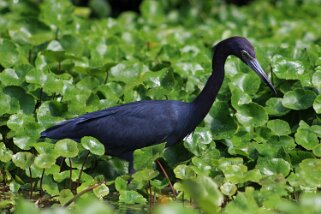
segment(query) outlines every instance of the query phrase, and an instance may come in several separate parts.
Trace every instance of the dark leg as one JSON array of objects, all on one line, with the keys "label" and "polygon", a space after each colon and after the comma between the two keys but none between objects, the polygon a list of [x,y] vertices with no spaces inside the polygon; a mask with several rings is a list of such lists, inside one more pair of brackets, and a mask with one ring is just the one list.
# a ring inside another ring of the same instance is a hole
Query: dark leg
[{"label": "dark leg", "polygon": [[[130,178],[127,182],[127,184],[131,184],[130,183],[132,180],[132,176],[135,172],[134,166],[132,165],[134,165],[133,160],[133,158],[127,161],[129,162],[128,168],[128,172],[130,176]],[[133,154],[132,155],[133,157]]]},{"label": "dark leg", "polygon": [[132,151],[118,155],[118,157],[124,160],[128,161],[129,165],[128,166],[128,173],[131,175],[135,173],[133,159],[133,152]]},{"label": "dark leg", "polygon": [[133,166],[133,159],[129,161],[128,169],[128,173],[131,175],[135,173],[135,170]]},{"label": "dark leg", "polygon": [[176,199],[176,193],[175,189],[174,189],[169,177],[164,168],[158,159],[157,158],[156,162],[159,166],[165,176],[168,181],[173,194]]}]

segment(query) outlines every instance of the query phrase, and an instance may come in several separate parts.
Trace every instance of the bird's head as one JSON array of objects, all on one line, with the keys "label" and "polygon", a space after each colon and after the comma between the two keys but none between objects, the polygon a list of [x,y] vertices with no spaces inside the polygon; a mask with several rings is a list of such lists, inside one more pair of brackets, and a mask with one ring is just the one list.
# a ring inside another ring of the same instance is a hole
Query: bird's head
[{"label": "bird's head", "polygon": [[276,91],[275,89],[260,65],[256,57],[255,51],[252,45],[246,38],[240,37],[232,37],[227,39],[220,42],[221,47],[226,51],[226,55],[233,55],[239,58],[255,72],[269,87],[276,95]]}]

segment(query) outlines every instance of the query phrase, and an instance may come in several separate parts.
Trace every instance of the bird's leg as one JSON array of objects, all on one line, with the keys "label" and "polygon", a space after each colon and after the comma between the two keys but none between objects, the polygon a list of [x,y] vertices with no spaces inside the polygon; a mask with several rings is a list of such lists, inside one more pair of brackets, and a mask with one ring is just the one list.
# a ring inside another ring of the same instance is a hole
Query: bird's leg
[{"label": "bird's leg", "polygon": [[165,176],[168,181],[173,194],[176,199],[176,193],[175,189],[174,189],[169,177],[164,168],[158,159],[157,158],[156,162],[159,166]]},{"label": "bird's leg", "polygon": [[129,160],[128,171],[129,174],[131,175],[135,173],[135,170],[133,166],[134,162],[133,164],[133,159],[131,160]]},{"label": "bird's leg", "polygon": [[135,172],[135,170],[133,166],[133,159],[131,160],[129,160],[128,171],[128,172],[130,176],[129,181],[128,179],[127,184],[130,184],[132,180],[132,176]]}]

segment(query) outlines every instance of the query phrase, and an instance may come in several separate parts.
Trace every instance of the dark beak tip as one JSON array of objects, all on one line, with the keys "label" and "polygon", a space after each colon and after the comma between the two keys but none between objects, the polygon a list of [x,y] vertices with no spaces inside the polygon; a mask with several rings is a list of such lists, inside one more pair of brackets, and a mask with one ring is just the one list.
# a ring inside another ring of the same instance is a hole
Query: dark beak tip
[{"label": "dark beak tip", "polygon": [[246,61],[245,62],[250,68],[258,74],[263,81],[264,82],[268,85],[271,90],[273,91],[274,95],[278,95],[277,94],[276,90],[272,84],[269,80],[267,76],[264,72],[259,63],[257,60],[257,59],[254,58],[254,59]]}]

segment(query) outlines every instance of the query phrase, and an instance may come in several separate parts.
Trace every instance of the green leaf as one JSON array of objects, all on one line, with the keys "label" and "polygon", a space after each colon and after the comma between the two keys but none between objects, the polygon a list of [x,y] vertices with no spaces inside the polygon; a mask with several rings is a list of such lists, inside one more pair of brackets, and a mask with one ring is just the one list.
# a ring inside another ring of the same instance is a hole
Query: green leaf
[{"label": "green leaf", "polygon": [[68,88],[70,89],[66,91],[65,96],[65,101],[67,101],[68,107],[68,111],[73,112],[81,113],[85,113],[86,111],[86,109],[84,109],[84,106],[87,106],[87,99],[88,101],[90,94],[91,96],[91,91],[85,90],[80,90],[76,88]]},{"label": "green leaf", "polygon": [[104,154],[105,154],[105,148],[103,144],[99,142],[96,138],[87,136],[86,136],[82,138],[81,141],[82,146],[87,150],[88,150],[93,154],[100,156]]},{"label": "green leaf", "polygon": [[249,144],[251,138],[249,134],[242,132],[238,132],[240,133],[236,133],[228,143],[228,148],[229,146],[228,152],[233,155],[238,154],[239,154],[246,157],[250,157],[251,154],[253,150],[253,145]]},{"label": "green leaf", "polygon": [[231,90],[232,94],[231,99],[232,106],[236,109],[245,104],[248,104],[252,102],[251,96],[244,92],[239,89],[240,88],[233,87]]},{"label": "green leaf", "polygon": [[59,193],[58,185],[57,182],[54,181],[51,175],[47,176],[44,176],[43,179],[43,190],[47,192],[48,194],[53,195],[58,195]]},{"label": "green leaf", "polygon": [[101,184],[101,185],[93,190],[93,191],[96,196],[96,197],[101,198],[102,198],[108,195],[109,193],[109,189],[105,184]]},{"label": "green leaf", "polygon": [[35,139],[28,136],[19,136],[17,137],[13,137],[13,141],[15,145],[19,148],[24,150],[28,150],[32,147],[33,147],[36,142],[35,143]]},{"label": "green leaf", "polygon": [[295,134],[295,139],[296,143],[300,145],[306,149],[311,150],[317,145],[319,144],[318,136],[315,134],[314,130],[307,125],[304,121],[300,121],[298,130],[297,131]]},{"label": "green leaf", "polygon": [[42,102],[42,103],[39,108],[38,106],[37,113],[37,115],[38,123],[42,125],[44,127],[49,127],[62,121],[64,119],[60,116],[64,115],[62,114],[67,111],[67,106],[66,104],[55,101],[45,101],[47,102]]},{"label": "green leaf", "polygon": [[26,74],[33,69],[33,66],[32,66],[28,64],[20,64],[16,66],[14,67],[16,68],[7,68],[3,71],[0,74],[0,81],[1,81],[3,85],[8,86],[12,85],[19,86],[22,84],[25,79]]},{"label": "green leaf", "polygon": [[258,169],[255,169],[247,171],[246,175],[245,173],[244,181],[249,181],[258,183],[262,178],[263,177],[264,177],[260,172]]},{"label": "green leaf", "polygon": [[72,14],[74,8],[72,7],[71,2],[62,0],[47,0],[42,4],[41,5],[41,17],[44,22],[50,26],[54,26],[55,28],[56,29],[65,27],[70,20],[74,17],[70,15]]},{"label": "green leaf", "polygon": [[299,168],[297,169],[295,174],[291,174],[291,176],[289,179],[290,184],[293,186],[301,186],[310,188],[313,187],[321,187],[321,183],[320,179],[321,175],[321,161],[320,159],[316,159],[306,158],[308,159],[304,159],[299,165]]},{"label": "green leaf", "polygon": [[148,168],[152,168],[153,165],[155,160],[161,157],[162,157],[164,150],[165,146],[165,142],[161,144],[155,145],[146,147],[141,149],[138,149],[134,151],[134,168],[137,170]]},{"label": "green leaf", "polygon": [[48,75],[46,71],[44,71],[37,69],[32,69],[32,70],[28,72],[25,78],[26,78],[26,82],[33,84],[36,84],[42,87],[44,86],[48,78]]},{"label": "green leaf", "polygon": [[264,125],[268,120],[268,116],[266,112],[263,107],[255,103],[249,103],[251,104],[246,104],[239,107],[237,110],[236,116],[239,122],[246,126],[250,126],[255,127]]},{"label": "green leaf", "polygon": [[27,93],[26,92],[22,87],[14,86],[9,86],[4,88],[4,93],[8,95],[13,99],[15,98],[19,102],[20,108],[25,114],[31,114],[34,112],[35,106],[35,100],[33,96]]},{"label": "green leaf", "polygon": [[195,179],[184,180],[183,183],[184,188],[186,192],[188,192],[198,205],[203,210],[207,213],[218,213],[220,209],[220,207],[223,202],[223,196],[221,192],[219,190],[217,185],[210,177],[200,176]]},{"label": "green leaf", "polygon": [[315,72],[312,77],[312,82],[313,86],[319,90],[320,92],[321,90],[321,70],[319,70]]},{"label": "green leaf", "polygon": [[11,115],[8,121],[7,122],[7,126],[12,130],[15,135],[13,139],[15,144],[16,145],[20,148],[26,150],[30,149],[30,147],[34,145],[37,141],[40,136],[40,128],[39,124],[35,121],[34,117],[30,115],[26,115],[21,112],[20,113]]},{"label": "green leaf", "polygon": [[15,99],[13,99],[9,96],[5,94],[2,94],[0,97],[0,115],[8,114],[12,114],[17,112],[19,109],[19,102]]},{"label": "green leaf", "polygon": [[285,59],[281,56],[279,55],[277,55],[273,57],[273,62],[274,68],[273,70],[276,76],[281,79],[291,80],[295,80],[300,79],[300,78],[304,73],[304,68],[301,63],[302,62],[296,61],[290,61]]},{"label": "green leaf", "polygon": [[19,54],[16,47],[14,43],[7,39],[4,39],[0,38],[0,65],[1,65],[6,68],[10,67],[14,65],[18,62],[19,58]]},{"label": "green leaf", "polygon": [[221,192],[225,195],[230,196],[236,195],[235,194],[237,190],[237,186],[236,185],[232,183],[227,182],[223,184],[220,188]]},{"label": "green leaf", "polygon": [[277,119],[276,120],[272,120],[268,121],[267,126],[273,133],[279,136],[283,135],[287,135],[291,133],[291,130],[289,124],[285,121]]},{"label": "green leaf", "polygon": [[24,170],[26,175],[30,175],[30,169],[31,171],[32,177],[35,178],[40,178],[42,174],[43,170],[44,169],[38,168],[34,163],[29,167],[31,168],[27,168]]},{"label": "green leaf", "polygon": [[[70,178],[70,172],[71,171],[67,170],[60,172],[58,171],[57,173],[56,169],[54,169],[53,178],[55,181],[59,183],[67,179],[69,180]],[[77,181],[77,180],[79,177],[79,170],[73,170],[72,173],[72,181]],[[84,173],[81,175],[83,176],[86,174]],[[52,168],[47,169],[49,170]]]},{"label": "green leaf", "polygon": [[73,198],[74,196],[72,192],[70,192],[72,191],[68,189],[64,189],[60,191],[59,197],[59,201],[61,205],[63,205]]},{"label": "green leaf", "polygon": [[255,94],[258,90],[260,86],[260,80],[254,72],[249,72],[251,73],[239,73],[234,76],[233,77],[233,81],[229,83],[235,86],[235,88],[236,88],[242,92],[250,95]]},{"label": "green leaf", "polygon": [[55,164],[56,159],[53,155],[49,154],[40,154],[35,158],[34,162],[37,167],[42,168],[49,168]]},{"label": "green leaf", "polygon": [[[303,193],[300,197],[300,204],[301,210],[306,210],[309,212],[312,211],[315,213],[317,213],[321,212],[321,208],[319,206],[318,201],[321,200],[321,196],[319,192],[316,193],[312,192],[305,192],[307,193]],[[304,211],[302,211],[303,214]]]},{"label": "green leaf", "polygon": [[285,177],[290,173],[291,165],[286,161],[282,159],[278,158],[260,158],[259,157],[258,162],[256,167],[260,170],[262,174],[269,176],[274,175],[282,175]]},{"label": "green leaf", "polygon": [[165,19],[162,2],[156,1],[143,1],[141,5],[140,6],[140,10],[142,14],[142,15],[148,23],[153,24],[161,24],[164,20]]},{"label": "green leaf", "polygon": [[301,110],[306,109],[312,106],[314,100],[316,96],[314,92],[310,90],[298,89],[293,90],[295,91],[290,91],[284,94],[283,100],[282,101],[282,105],[287,108],[295,110]]},{"label": "green leaf", "polygon": [[30,167],[34,160],[34,155],[32,153],[28,152],[18,152],[12,156],[12,160],[14,164],[18,167],[22,169],[26,169],[26,168]]},{"label": "green leaf", "polygon": [[96,14],[100,17],[106,17],[110,15],[111,9],[109,4],[108,1],[100,0],[93,0],[89,2],[89,5],[90,7],[95,13]]},{"label": "green leaf", "polygon": [[55,52],[59,52],[64,50],[59,41],[55,40],[54,40],[50,42],[47,47],[47,50]]},{"label": "green leaf", "polygon": [[13,154],[11,150],[6,148],[5,144],[2,142],[0,142],[0,161],[1,161],[5,163],[10,161],[12,157],[12,153]]},{"label": "green leaf", "polygon": [[127,181],[125,180],[121,177],[117,177],[115,181],[115,187],[119,193],[121,190],[127,190],[128,188]]},{"label": "green leaf", "polygon": [[219,101],[215,101],[213,107],[211,108],[210,115],[209,115],[204,119],[210,118],[209,121],[210,125],[211,123],[211,127],[212,135],[213,139],[217,140],[229,138],[234,134],[237,128],[236,120],[232,117],[231,112],[229,109],[229,106],[227,102]]},{"label": "green leaf", "polygon": [[181,179],[190,179],[196,177],[196,174],[192,166],[190,166],[183,164],[181,164],[177,166],[174,169],[174,171],[176,178]]},{"label": "green leaf", "polygon": [[63,157],[69,158],[76,157],[78,155],[79,151],[77,146],[77,142],[74,141],[70,139],[62,139],[64,140],[59,140],[55,145],[55,149],[56,153]]},{"label": "green leaf", "polygon": [[81,55],[83,50],[83,44],[80,38],[76,36],[72,35],[65,35],[59,40],[63,49],[64,50],[69,53],[76,55]]},{"label": "green leaf", "polygon": [[134,80],[138,80],[140,73],[143,73],[148,71],[148,68],[144,64],[136,62],[123,62],[113,66],[110,70],[110,74],[115,78],[120,81],[122,81],[129,84],[130,80],[134,81],[130,84],[135,84]]},{"label": "green leaf", "polygon": [[146,168],[147,169],[143,169],[138,171],[133,174],[133,179],[139,182],[145,182],[151,180],[156,177],[159,173],[156,171],[155,170]]},{"label": "green leaf", "polygon": [[36,214],[40,214],[40,210],[37,208],[35,204],[24,199],[20,199],[16,201],[15,212],[15,213],[19,214],[23,214],[27,212],[30,212]]},{"label": "green leaf", "polygon": [[142,195],[135,191],[131,190],[123,190],[119,192],[120,194],[119,198],[119,202],[127,204],[145,204],[146,202],[146,200]]},{"label": "green leaf", "polygon": [[321,144],[316,145],[313,149],[313,154],[317,156],[317,157],[321,157]]},{"label": "green leaf", "polygon": [[55,145],[51,143],[43,142],[38,142],[38,143],[34,145],[34,147],[37,151],[38,153],[43,154],[51,154],[55,151],[54,150]]},{"label": "green leaf", "polygon": [[259,206],[255,196],[256,196],[256,192],[253,187],[246,187],[244,192],[239,191],[232,202],[227,204],[227,205],[224,210],[224,213],[228,213],[230,214],[235,213],[239,213],[240,211],[244,213],[249,213],[253,212],[260,213],[264,213],[264,212],[266,208],[262,209],[264,210],[260,212],[259,210]]},{"label": "green leaf", "polygon": [[150,181],[151,186],[157,190],[161,191],[162,190],[168,186],[168,182],[165,180],[162,181],[155,179],[151,180]]},{"label": "green leaf", "polygon": [[267,100],[265,109],[268,114],[274,116],[281,116],[287,114],[290,110],[286,108],[282,105],[282,98],[277,98],[273,97],[268,100]]},{"label": "green leaf", "polygon": [[236,184],[239,183],[243,183],[244,181],[245,176],[248,170],[246,166],[243,164],[243,160],[240,158],[220,158],[218,161],[218,168],[223,171],[225,178],[226,181]]},{"label": "green leaf", "polygon": [[10,182],[9,187],[11,192],[12,191],[14,193],[18,193],[18,192],[20,189],[21,185],[15,181],[11,181],[13,182]]},{"label": "green leaf", "polygon": [[49,27],[42,22],[35,18],[26,16],[14,23],[14,24],[9,30],[9,34],[12,39],[20,43],[26,44],[30,44],[36,46],[41,44],[52,39],[54,36],[54,32],[51,31]]},{"label": "green leaf", "polygon": [[206,152],[209,146],[212,142],[212,135],[210,131],[206,128],[197,127],[194,131],[193,134],[187,137],[185,142],[184,143],[185,148],[186,148],[195,155],[198,156],[202,155],[205,151]]},{"label": "green leaf", "polygon": [[318,95],[314,101],[313,103],[313,107],[317,114],[321,114],[321,95]]},{"label": "green leaf", "polygon": [[321,138],[321,125],[312,125],[311,128],[318,137]]}]

